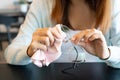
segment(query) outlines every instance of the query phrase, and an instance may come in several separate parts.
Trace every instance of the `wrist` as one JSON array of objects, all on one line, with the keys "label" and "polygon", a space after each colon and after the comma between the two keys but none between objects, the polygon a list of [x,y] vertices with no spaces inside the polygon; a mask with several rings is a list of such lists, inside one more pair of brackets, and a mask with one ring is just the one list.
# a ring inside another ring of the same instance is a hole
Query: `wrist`
[{"label": "wrist", "polygon": [[33,52],[30,46],[29,46],[27,50],[27,54],[30,58],[33,54],[31,53]]},{"label": "wrist", "polygon": [[111,54],[109,47],[108,49],[108,53],[107,57],[102,57],[104,58],[98,57],[102,60],[108,60],[110,58]]}]

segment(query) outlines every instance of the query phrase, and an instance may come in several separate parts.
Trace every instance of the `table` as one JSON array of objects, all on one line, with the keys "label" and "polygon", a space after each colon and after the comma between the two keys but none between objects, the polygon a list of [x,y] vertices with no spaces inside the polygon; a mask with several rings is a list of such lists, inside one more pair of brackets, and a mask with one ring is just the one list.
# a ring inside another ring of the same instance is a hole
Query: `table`
[{"label": "table", "polygon": [[0,64],[0,80],[120,80],[120,69],[116,69],[109,67],[104,63],[85,63],[77,64],[77,67],[74,69],[68,70],[68,74],[60,72],[64,69],[73,65],[73,63],[53,63],[48,66],[49,67],[44,67],[40,68],[31,63],[31,64],[24,66],[19,66],[4,64]]}]

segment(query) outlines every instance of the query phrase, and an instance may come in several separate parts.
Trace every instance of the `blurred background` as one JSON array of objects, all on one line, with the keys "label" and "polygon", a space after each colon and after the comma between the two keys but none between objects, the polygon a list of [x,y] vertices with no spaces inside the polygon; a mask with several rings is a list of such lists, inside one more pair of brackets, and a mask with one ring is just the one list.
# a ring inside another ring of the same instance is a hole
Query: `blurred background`
[{"label": "blurred background", "polygon": [[5,60],[3,54],[4,56],[4,51],[6,47],[10,44],[14,37],[16,36],[20,26],[23,22],[25,17],[30,5],[32,2],[32,0],[1,0],[0,5],[0,63],[5,63]]}]

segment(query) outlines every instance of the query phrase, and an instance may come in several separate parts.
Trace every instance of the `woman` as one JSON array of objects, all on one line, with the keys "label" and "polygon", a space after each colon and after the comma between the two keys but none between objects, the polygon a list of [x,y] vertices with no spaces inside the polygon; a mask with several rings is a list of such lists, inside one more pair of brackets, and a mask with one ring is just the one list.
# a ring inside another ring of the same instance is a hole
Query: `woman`
[{"label": "woman", "polygon": [[[47,46],[54,46],[54,38],[58,38],[57,39],[61,38],[61,33],[60,29],[52,30],[48,27],[53,27],[57,24],[63,24],[69,27],[69,33],[71,36],[71,42],[77,46],[82,47],[85,49],[86,62],[99,62],[103,61],[107,63],[108,65],[116,68],[120,68],[120,39],[120,27],[119,29],[120,23],[119,24],[120,18],[120,9],[118,8],[117,8],[120,2],[119,0],[114,0],[114,4],[111,0],[34,0],[32,4],[24,22],[21,26],[19,33],[15,39],[13,41],[8,47],[5,52],[5,57],[8,63],[13,64],[20,65],[24,65],[30,63],[31,61],[30,57],[34,54],[37,49],[43,50],[47,50]],[[62,49],[61,51],[63,52],[59,59],[55,61],[62,62],[70,62],[74,60],[75,58],[76,53],[74,52],[70,52],[73,54],[67,54],[68,49],[67,51],[69,45],[66,45],[62,44]],[[74,56],[71,58],[69,57]],[[112,8],[110,7],[113,6]]]}]

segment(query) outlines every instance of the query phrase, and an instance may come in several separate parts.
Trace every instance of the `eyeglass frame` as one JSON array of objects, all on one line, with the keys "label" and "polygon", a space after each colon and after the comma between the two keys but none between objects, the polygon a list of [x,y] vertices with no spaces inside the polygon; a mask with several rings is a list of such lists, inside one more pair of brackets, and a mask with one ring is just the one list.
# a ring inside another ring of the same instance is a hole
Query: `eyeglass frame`
[{"label": "eyeglass frame", "polygon": [[[76,68],[77,63],[84,63],[85,62],[85,59],[84,60],[78,61],[78,55],[79,55],[79,53],[76,47],[73,45],[73,47],[77,55],[76,56],[75,60],[73,61],[73,66],[72,67],[69,67],[62,70],[62,73],[68,73],[67,70],[72,69],[72,68],[75,69]],[[62,31],[65,33],[69,31],[69,28],[66,25],[60,24],[61,28]],[[83,48],[82,49],[84,51]],[[69,35],[66,35],[69,36]],[[69,38],[70,38],[70,37]],[[70,40],[70,39],[69,39]]]}]

